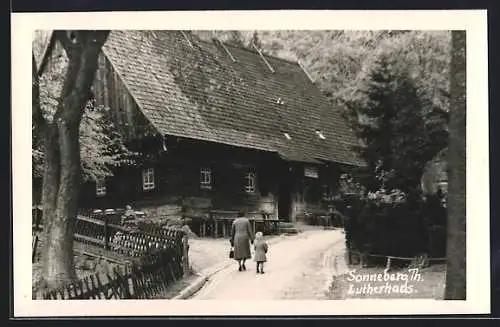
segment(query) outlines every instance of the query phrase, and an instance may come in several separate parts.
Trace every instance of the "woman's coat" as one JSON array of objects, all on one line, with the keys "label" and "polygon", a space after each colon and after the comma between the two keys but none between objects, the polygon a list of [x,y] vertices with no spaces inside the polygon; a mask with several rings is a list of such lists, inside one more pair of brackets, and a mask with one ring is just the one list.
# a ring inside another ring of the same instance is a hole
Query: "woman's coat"
[{"label": "woman's coat", "polygon": [[250,243],[251,240],[253,243],[254,236],[250,222],[247,218],[243,217],[239,217],[233,221],[232,227],[231,240],[231,244],[234,248],[234,260],[251,259]]}]

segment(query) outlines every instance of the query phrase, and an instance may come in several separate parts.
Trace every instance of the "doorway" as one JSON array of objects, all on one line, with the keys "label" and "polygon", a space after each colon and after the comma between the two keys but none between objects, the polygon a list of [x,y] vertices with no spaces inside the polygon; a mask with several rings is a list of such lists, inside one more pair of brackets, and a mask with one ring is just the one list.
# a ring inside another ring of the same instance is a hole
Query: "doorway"
[{"label": "doorway", "polygon": [[280,181],[278,193],[278,218],[283,221],[287,222],[291,222],[292,206],[292,186],[291,177],[289,173],[283,174],[283,176]]}]

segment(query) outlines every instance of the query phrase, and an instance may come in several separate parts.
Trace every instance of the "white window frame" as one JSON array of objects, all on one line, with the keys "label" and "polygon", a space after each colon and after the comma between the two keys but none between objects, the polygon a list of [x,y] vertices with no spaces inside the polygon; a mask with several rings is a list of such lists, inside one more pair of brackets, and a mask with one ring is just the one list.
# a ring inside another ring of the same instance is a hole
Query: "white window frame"
[{"label": "white window frame", "polygon": [[256,182],[257,176],[255,172],[253,171],[249,171],[251,172],[247,172],[245,176],[245,186],[244,188],[246,193],[255,193],[257,189],[256,186]]},{"label": "white window frame", "polygon": [[144,191],[154,190],[155,186],[155,175],[154,168],[146,168],[142,170],[142,187]]},{"label": "white window frame", "polygon": [[104,178],[96,180],[96,195],[99,196],[105,196],[107,192],[106,187],[106,182]]},{"label": "white window frame", "polygon": [[200,188],[203,189],[212,189],[212,172],[211,168],[207,167],[201,167],[200,170]]}]

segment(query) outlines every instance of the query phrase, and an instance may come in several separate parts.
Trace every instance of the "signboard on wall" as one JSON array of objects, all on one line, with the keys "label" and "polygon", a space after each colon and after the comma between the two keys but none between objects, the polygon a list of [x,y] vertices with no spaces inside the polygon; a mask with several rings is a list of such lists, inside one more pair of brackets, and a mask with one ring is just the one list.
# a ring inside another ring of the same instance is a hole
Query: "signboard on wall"
[{"label": "signboard on wall", "polygon": [[318,169],[314,167],[305,167],[304,170],[304,175],[305,177],[314,178],[319,178]]}]

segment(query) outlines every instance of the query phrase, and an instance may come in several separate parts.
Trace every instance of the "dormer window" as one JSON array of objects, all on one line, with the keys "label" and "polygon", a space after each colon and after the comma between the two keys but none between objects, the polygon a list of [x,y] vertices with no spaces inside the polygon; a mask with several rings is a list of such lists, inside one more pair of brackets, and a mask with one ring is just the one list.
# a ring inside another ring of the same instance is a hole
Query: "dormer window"
[{"label": "dormer window", "polygon": [[316,130],[316,134],[319,138],[323,140],[326,139],[326,138],[323,133],[319,130]]}]

